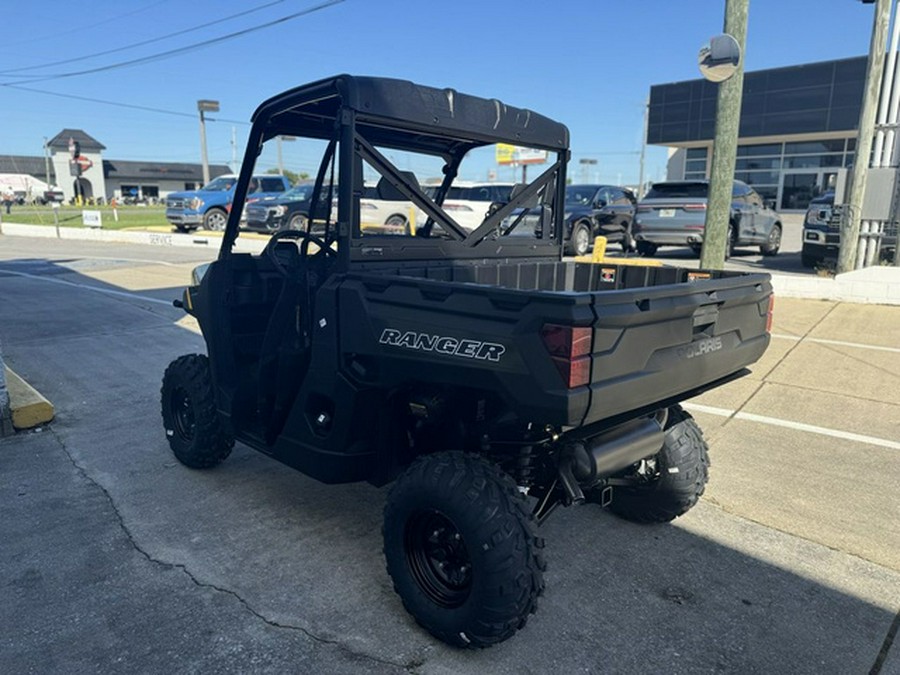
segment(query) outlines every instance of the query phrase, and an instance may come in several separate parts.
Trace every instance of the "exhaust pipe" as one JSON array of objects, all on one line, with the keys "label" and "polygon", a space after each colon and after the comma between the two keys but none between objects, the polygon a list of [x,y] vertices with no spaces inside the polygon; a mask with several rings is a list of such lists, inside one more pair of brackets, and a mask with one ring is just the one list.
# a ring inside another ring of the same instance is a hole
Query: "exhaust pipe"
[{"label": "exhaust pipe", "polygon": [[589,488],[602,479],[610,476],[642,460],[656,455],[664,444],[665,410],[660,416],[636,419],[617,426],[589,439],[570,442],[565,445],[561,454],[559,466],[559,477],[571,503],[581,503],[585,500],[582,487]]}]

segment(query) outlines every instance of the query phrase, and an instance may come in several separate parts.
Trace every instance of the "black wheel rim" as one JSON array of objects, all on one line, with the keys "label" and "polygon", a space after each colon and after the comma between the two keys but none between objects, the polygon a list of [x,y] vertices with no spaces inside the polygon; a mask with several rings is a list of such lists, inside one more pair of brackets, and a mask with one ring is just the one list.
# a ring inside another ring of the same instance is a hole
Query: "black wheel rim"
[{"label": "black wheel rim", "polygon": [[472,564],[463,539],[459,531],[449,519],[437,511],[429,510],[414,513],[407,522],[404,539],[407,564],[418,586],[429,599],[441,607],[452,608],[461,606],[470,595],[472,583]]},{"label": "black wheel rim", "polygon": [[182,387],[177,387],[173,392],[170,401],[170,409],[176,433],[182,438],[186,440],[190,440],[194,437],[195,423],[194,413],[190,398],[186,390]]}]

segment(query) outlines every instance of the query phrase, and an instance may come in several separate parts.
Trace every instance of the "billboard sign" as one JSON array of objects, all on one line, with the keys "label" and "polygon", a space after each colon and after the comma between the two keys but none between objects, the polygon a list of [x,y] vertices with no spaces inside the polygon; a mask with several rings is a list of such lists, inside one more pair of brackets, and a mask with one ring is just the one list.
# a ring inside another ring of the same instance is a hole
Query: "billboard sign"
[{"label": "billboard sign", "polygon": [[547,162],[547,151],[498,143],[496,146],[495,156],[497,164],[504,165],[541,164]]}]

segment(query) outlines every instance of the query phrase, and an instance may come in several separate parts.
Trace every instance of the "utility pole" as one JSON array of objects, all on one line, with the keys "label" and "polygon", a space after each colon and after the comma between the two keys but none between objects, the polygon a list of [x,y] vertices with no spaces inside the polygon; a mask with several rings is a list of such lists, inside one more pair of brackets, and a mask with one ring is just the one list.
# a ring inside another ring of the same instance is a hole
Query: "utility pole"
[{"label": "utility pole", "polygon": [[44,142],[43,146],[44,152],[45,174],[45,182],[49,185],[53,185],[50,179],[49,160],[49,155],[48,140],[46,136],[42,138]]},{"label": "utility pole", "polygon": [[639,170],[638,194],[636,195],[638,199],[642,198],[644,191],[644,180],[645,158],[645,153],[647,144],[648,128],[649,98],[645,100],[644,108],[642,138],[642,143],[640,155]]},{"label": "utility pole", "polygon": [[724,28],[724,33],[734,38],[740,50],[740,58],[735,71],[729,78],[719,83],[717,103],[715,132],[703,245],[699,267],[706,269],[723,269],[726,255],[728,229],[732,200],[732,190],[739,130],[749,0],[726,0]]},{"label": "utility pole", "polygon": [[237,160],[236,128],[237,127],[232,126],[231,131],[231,162],[230,166],[232,173],[237,173],[238,169]]},{"label": "utility pole", "polygon": [[847,213],[841,223],[840,250],[836,270],[838,274],[855,270],[856,264],[861,216],[861,207],[864,198],[878,106],[878,96],[884,69],[887,30],[889,21],[891,0],[877,0],[867,67],[866,84],[859,122],[855,158],[850,180]]}]

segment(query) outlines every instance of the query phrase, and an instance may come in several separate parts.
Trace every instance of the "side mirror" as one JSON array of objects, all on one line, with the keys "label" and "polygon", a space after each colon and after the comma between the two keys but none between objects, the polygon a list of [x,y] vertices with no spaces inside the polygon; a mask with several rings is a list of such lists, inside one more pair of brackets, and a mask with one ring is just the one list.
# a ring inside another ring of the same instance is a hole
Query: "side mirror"
[{"label": "side mirror", "polygon": [[597,199],[595,203],[595,207],[598,208],[603,208],[607,206],[607,201],[604,199]]},{"label": "side mirror", "polygon": [[770,209],[775,210],[776,206],[776,202],[777,203],[775,199],[770,199],[765,201],[765,206]]}]

